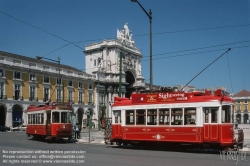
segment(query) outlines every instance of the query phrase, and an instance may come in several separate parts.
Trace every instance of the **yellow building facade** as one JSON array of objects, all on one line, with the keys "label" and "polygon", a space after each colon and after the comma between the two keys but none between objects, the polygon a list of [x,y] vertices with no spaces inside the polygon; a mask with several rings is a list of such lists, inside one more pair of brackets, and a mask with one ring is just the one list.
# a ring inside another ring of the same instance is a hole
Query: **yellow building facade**
[{"label": "yellow building facade", "polygon": [[245,90],[242,90],[233,96],[233,98],[235,102],[234,108],[235,112],[235,120],[238,120],[239,123],[244,124],[250,124],[250,96],[250,92]]},{"label": "yellow building facade", "polygon": [[84,113],[86,110],[90,110],[93,114],[93,120],[97,120],[95,109],[96,104],[95,101],[95,85],[93,76],[75,68],[63,64],[52,62],[47,61],[46,58],[39,60],[38,59],[0,51],[0,125],[11,126],[15,127],[21,124],[27,124],[26,111],[29,105],[39,105],[48,102],[70,102],[74,109],[75,118],[73,122],[83,124],[83,120],[88,118]]}]

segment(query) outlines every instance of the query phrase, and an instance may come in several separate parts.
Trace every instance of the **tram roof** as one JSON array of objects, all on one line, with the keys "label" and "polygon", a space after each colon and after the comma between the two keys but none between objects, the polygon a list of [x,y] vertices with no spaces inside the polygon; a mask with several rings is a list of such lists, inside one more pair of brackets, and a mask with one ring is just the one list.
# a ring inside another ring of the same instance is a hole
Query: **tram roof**
[{"label": "tram roof", "polygon": [[37,111],[48,110],[59,109],[63,110],[67,109],[69,110],[73,110],[73,109],[70,103],[66,102],[68,103],[64,102],[54,102],[50,103],[46,103],[38,105],[30,105],[27,110],[27,112]]},{"label": "tram roof", "polygon": [[115,97],[113,106],[130,105],[134,105],[149,104],[147,105],[154,104],[158,104],[183,103],[205,102],[213,101],[224,102],[233,102],[233,99],[228,95],[230,94],[220,89],[219,89],[212,93],[209,91],[205,91],[204,93],[200,92],[164,92],[144,93],[138,93],[132,94],[131,99],[127,98]]}]

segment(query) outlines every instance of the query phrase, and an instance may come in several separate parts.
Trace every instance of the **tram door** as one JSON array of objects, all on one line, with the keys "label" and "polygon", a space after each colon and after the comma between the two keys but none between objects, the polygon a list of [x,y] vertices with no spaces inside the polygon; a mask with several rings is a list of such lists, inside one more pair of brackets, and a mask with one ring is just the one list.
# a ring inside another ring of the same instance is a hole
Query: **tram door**
[{"label": "tram door", "polygon": [[121,110],[116,110],[118,111],[113,111],[112,120],[112,126],[113,136],[116,137],[121,137],[122,135],[121,120]]},{"label": "tram door", "polygon": [[213,141],[217,142],[219,140],[219,136],[218,131],[219,131],[218,120],[218,112],[219,108],[217,107],[212,107],[210,108],[205,108],[203,109],[204,125],[204,142]]},{"label": "tram door", "polygon": [[46,135],[51,135],[51,111],[46,111],[46,119],[47,117],[46,122]]}]

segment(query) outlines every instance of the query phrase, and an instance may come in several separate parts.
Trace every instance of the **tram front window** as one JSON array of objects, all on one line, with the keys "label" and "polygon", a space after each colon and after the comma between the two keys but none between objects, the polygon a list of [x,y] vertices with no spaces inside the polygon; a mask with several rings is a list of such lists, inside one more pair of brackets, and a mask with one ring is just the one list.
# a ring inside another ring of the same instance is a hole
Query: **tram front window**
[{"label": "tram front window", "polygon": [[52,123],[59,123],[59,112],[53,112],[52,115]]},{"label": "tram front window", "polygon": [[67,112],[61,112],[61,123],[67,123]]},{"label": "tram front window", "polygon": [[68,123],[72,123],[72,119],[71,116],[72,118],[72,113],[71,112],[67,112],[67,115]]},{"label": "tram front window", "polygon": [[46,123],[49,124],[51,123],[51,113],[49,112],[47,112],[47,119]]},{"label": "tram front window", "polygon": [[230,118],[231,114],[231,106],[230,106],[226,105],[228,106],[223,106],[222,109],[222,113],[221,117],[222,119],[222,123],[230,123],[230,120],[231,116]]},{"label": "tram front window", "polygon": [[217,117],[218,113],[218,108],[212,108],[211,111],[211,123],[217,123],[217,119],[218,115]]},{"label": "tram front window", "polygon": [[113,123],[121,123],[121,111],[120,110],[118,111],[114,111],[113,113],[115,122]]}]

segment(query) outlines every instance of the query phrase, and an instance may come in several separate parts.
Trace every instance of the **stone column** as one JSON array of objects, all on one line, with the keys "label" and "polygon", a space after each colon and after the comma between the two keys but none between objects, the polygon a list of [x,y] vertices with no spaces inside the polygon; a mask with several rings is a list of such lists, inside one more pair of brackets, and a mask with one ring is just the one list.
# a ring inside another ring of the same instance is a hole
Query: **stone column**
[{"label": "stone column", "polygon": [[244,124],[244,113],[241,113],[241,124]]},{"label": "stone column", "polygon": [[100,92],[97,88],[96,95],[96,109],[97,117],[96,115],[97,119],[96,117],[97,120],[98,130],[100,130],[100,97],[99,99],[100,95]]},{"label": "stone column", "polygon": [[108,108],[107,106],[108,109],[106,114],[107,116],[105,117],[110,118],[111,116],[111,105],[113,101],[112,96],[112,95],[111,91],[108,91]]},{"label": "stone column", "polygon": [[22,123],[23,125],[27,125],[28,121],[27,116],[27,109],[25,109],[24,111],[23,109],[22,116]]},{"label": "stone column", "polygon": [[6,126],[12,126],[13,125],[12,120],[12,109],[11,108],[7,108],[6,117]]}]

